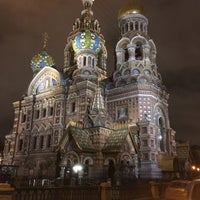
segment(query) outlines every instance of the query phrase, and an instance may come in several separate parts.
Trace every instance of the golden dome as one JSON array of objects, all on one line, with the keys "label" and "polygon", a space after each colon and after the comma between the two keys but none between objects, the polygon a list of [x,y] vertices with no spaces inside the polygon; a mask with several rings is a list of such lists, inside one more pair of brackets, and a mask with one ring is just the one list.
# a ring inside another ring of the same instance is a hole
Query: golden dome
[{"label": "golden dome", "polygon": [[144,7],[135,0],[130,0],[130,3],[127,4],[120,9],[118,15],[118,19],[120,19],[127,15],[132,14],[144,14]]}]

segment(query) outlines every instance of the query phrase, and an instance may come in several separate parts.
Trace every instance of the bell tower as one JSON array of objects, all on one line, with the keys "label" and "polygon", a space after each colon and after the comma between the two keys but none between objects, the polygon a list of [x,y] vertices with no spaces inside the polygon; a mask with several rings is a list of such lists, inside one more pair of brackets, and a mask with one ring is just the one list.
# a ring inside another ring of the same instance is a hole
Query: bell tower
[{"label": "bell tower", "polygon": [[161,172],[162,170],[159,165],[160,161],[164,158],[175,155],[175,131],[170,126],[168,111],[168,100],[169,96],[164,85],[163,85],[161,76],[157,70],[156,57],[156,47],[153,41],[148,34],[148,20],[145,14],[144,7],[135,0],[130,0],[130,2],[119,11],[118,20],[120,34],[120,38],[116,45],[115,51],[116,55],[116,63],[115,70],[113,74],[113,83],[108,86],[107,99],[108,111],[112,116],[116,123],[127,124],[131,127],[133,136],[138,144],[138,167],[140,170],[140,176],[144,178],[158,178],[162,176]]}]

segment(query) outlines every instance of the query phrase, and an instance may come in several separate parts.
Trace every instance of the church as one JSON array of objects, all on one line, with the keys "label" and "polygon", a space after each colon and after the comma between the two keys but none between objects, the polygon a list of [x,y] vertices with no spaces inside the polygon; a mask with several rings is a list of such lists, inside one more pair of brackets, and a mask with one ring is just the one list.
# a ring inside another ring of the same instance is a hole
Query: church
[{"label": "church", "polygon": [[31,63],[33,78],[27,88],[27,92],[20,100],[13,103],[14,111],[14,121],[11,133],[6,135],[3,156],[3,165],[18,165],[18,176],[32,178],[37,177],[70,179],[76,173],[83,178],[101,180],[114,179],[163,178],[163,173],[160,163],[163,158],[173,158],[176,154],[175,132],[170,126],[168,110],[168,100],[169,96],[164,85],[156,63],[156,56],[157,52],[155,43],[148,34],[148,20],[144,14],[144,8],[134,0],[120,9],[116,21],[119,26],[119,40],[115,45],[115,63],[112,76],[107,77],[107,52],[104,37],[100,31],[100,26],[92,11],[94,0],[82,0],[83,8],[80,17],[76,19],[68,36],[64,51],[64,62],[62,67],[55,66],[54,59],[47,53],[47,36],[45,36],[43,50],[32,58]]}]

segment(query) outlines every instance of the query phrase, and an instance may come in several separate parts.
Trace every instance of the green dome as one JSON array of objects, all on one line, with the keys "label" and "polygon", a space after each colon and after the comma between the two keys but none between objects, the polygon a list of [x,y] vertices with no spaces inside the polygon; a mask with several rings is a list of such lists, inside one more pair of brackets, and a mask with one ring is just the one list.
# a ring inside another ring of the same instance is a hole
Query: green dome
[{"label": "green dome", "polygon": [[51,67],[55,65],[53,58],[45,51],[42,51],[42,52],[34,56],[31,61],[31,67],[33,71],[46,67]]}]

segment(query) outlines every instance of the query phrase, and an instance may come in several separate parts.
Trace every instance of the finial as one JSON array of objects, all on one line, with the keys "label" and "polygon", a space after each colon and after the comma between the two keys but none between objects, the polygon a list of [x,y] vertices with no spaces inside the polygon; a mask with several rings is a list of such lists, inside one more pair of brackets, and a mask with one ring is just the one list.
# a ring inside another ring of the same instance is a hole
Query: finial
[{"label": "finial", "polygon": [[101,79],[102,78],[98,76],[97,81],[98,88],[100,85]]},{"label": "finial", "polygon": [[47,48],[48,40],[49,39],[51,38],[49,37],[47,32],[46,32],[44,33],[43,34],[43,49],[45,50]]},{"label": "finial", "polygon": [[83,5],[85,9],[91,8],[93,4],[94,0],[82,0]]}]

